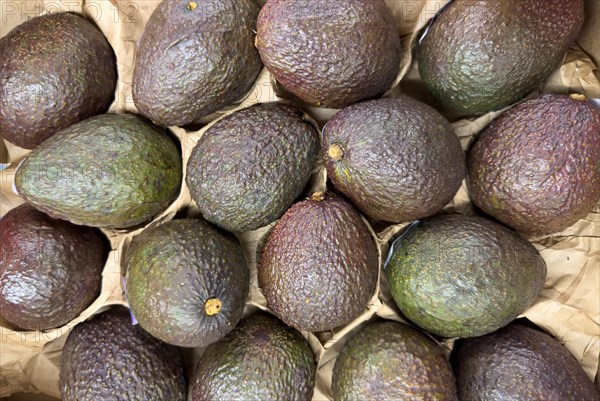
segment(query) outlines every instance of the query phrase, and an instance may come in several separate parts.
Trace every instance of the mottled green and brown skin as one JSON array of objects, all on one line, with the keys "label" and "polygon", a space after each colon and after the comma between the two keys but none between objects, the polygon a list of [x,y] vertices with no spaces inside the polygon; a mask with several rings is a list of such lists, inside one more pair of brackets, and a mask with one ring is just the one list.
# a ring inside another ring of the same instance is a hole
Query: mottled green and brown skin
[{"label": "mottled green and brown skin", "polygon": [[326,107],[341,108],[358,101],[375,97],[382,94],[391,87],[399,71],[401,58],[401,43],[392,14],[383,0],[269,0],[261,10],[257,25],[257,46],[265,66],[282,86],[309,104]]},{"label": "mottled green and brown skin", "polygon": [[458,401],[454,376],[441,346],[424,334],[413,328],[396,322],[387,321],[369,324],[348,340],[336,360],[333,370],[332,385],[333,397],[334,401],[397,400],[434,401]]},{"label": "mottled green and brown skin", "polygon": [[249,271],[240,245],[234,236],[217,229],[205,221],[197,219],[182,219],[168,222],[157,227],[146,230],[136,237],[127,248],[124,261],[127,272],[127,295],[130,306],[139,324],[152,335],[166,342],[183,347],[194,347],[205,346],[220,339],[234,328],[241,317],[249,290]]},{"label": "mottled green and brown skin", "polygon": [[332,330],[353,320],[363,312],[374,294],[378,277],[378,252],[369,230],[359,214],[348,202],[338,197],[329,197],[325,199],[323,194],[315,194],[312,198],[298,203],[291,207],[277,223],[266,240],[258,270],[258,281],[270,309],[287,324],[299,330],[314,331]]},{"label": "mottled green and brown skin", "polygon": [[520,232],[541,235],[562,231],[587,215],[600,200],[600,111],[582,98],[547,94],[523,102],[506,112],[486,128],[470,151],[468,161],[469,189],[474,203],[487,213]]},{"label": "mottled green and brown skin", "polygon": [[193,150],[187,165],[186,181],[192,196],[204,217],[218,226],[233,232],[242,232],[256,229],[271,223],[281,216],[301,193],[310,178],[311,172],[319,153],[320,136],[315,127],[305,119],[302,111],[293,106],[276,103],[270,103],[251,107],[237,112],[220,121],[205,132]]},{"label": "mottled green and brown skin", "polygon": [[160,400],[179,401],[187,401],[187,391],[183,368],[178,349],[154,338],[140,328],[132,324],[128,309],[119,306],[97,315],[93,318],[76,326],[69,335],[65,343],[61,357],[60,376],[59,385],[63,401],[156,401]]},{"label": "mottled green and brown skin", "polygon": [[307,340],[297,331],[287,326],[271,315],[260,312],[243,319],[235,329],[223,339],[209,347],[200,360],[191,389],[190,401],[220,401],[233,400],[256,401],[292,401],[310,401],[314,391],[316,371],[316,363],[314,355]]},{"label": "mottled green and brown skin", "polygon": [[98,28],[79,15],[68,13],[56,13],[33,18],[19,25],[0,41],[0,105],[0,136],[20,147],[32,149],[57,132],[75,123],[106,111],[113,100],[117,77],[116,59],[111,46]]},{"label": "mottled green and brown skin", "polygon": [[451,360],[456,375],[458,392],[461,401],[527,401],[531,400],[548,401],[569,400],[600,401],[600,397],[593,384],[576,360],[563,345],[544,332],[516,324],[512,324],[486,336],[458,341],[454,349]]},{"label": "mottled green and brown skin", "polygon": [[386,274],[394,300],[405,315],[414,323],[429,332],[445,337],[471,337],[486,334],[506,325],[526,309],[535,299],[543,286],[546,275],[546,264],[535,247],[504,226],[481,217],[471,217],[459,215],[446,215],[422,221],[397,242],[386,270]]},{"label": "mottled green and brown skin", "polygon": [[164,0],[152,14],[139,43],[133,77],[133,100],[140,113],[163,125],[182,126],[200,122],[201,118],[238,100],[250,90],[262,67],[258,52],[254,45],[256,24],[259,9],[253,0],[216,0],[212,1]]},{"label": "mottled green and brown skin", "polygon": [[427,217],[438,212],[451,200],[458,190],[465,175],[465,157],[459,141],[447,120],[431,107],[407,97],[373,100],[352,105],[335,114],[324,128],[322,151],[328,175],[337,190],[345,194],[364,213],[374,219],[395,222],[403,222]]},{"label": "mottled green and brown skin", "polygon": [[182,177],[181,155],[177,146],[165,132],[144,119],[133,115],[104,114],[80,122],[54,135],[29,154],[17,170],[15,182],[18,193],[37,208],[56,218],[65,219],[77,224],[101,227],[126,228],[145,222],[166,208],[179,193]]},{"label": "mottled green and brown skin", "polygon": [[77,226],[65,221],[54,219],[37,210],[30,205],[24,204],[8,212],[0,221],[0,311],[2,318],[21,329],[30,330],[44,330],[61,326],[74,319],[93,302],[100,293],[103,269],[108,253],[108,246],[100,231],[89,227]]},{"label": "mottled green and brown skin", "polygon": [[507,106],[520,99],[539,85],[557,68],[571,44],[576,40],[584,22],[584,0],[455,0],[444,9],[433,23],[419,48],[418,54],[420,75],[432,94],[446,106],[470,114],[480,114]]}]

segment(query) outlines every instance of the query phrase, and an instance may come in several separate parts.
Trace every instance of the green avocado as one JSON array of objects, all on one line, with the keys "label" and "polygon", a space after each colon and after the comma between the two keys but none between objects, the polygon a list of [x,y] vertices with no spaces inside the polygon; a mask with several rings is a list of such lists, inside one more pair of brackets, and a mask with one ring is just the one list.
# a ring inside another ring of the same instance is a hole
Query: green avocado
[{"label": "green avocado", "polygon": [[192,196],[204,217],[216,225],[233,232],[249,231],[270,224],[282,215],[299,195],[309,180],[313,166],[318,157],[320,137],[318,132],[297,107],[277,103],[271,103],[251,107],[237,112],[221,120],[206,131],[193,150],[187,165],[186,181]]},{"label": "green avocado", "polygon": [[457,381],[458,394],[461,401],[508,401],[553,400],[600,401],[600,396],[595,387],[578,362],[563,345],[544,332],[518,324],[512,324],[491,334],[481,337],[458,341],[453,351],[451,359]]},{"label": "green avocado", "polygon": [[314,391],[316,372],[316,361],[308,341],[297,331],[285,325],[274,317],[263,312],[258,312],[242,320],[236,328],[224,338],[209,347],[200,360],[192,384],[190,401],[227,401],[231,400],[256,401],[276,400],[289,401],[310,401]]},{"label": "green avocado", "polygon": [[419,221],[396,240],[385,271],[393,298],[400,309],[412,322],[429,332],[445,337],[471,337],[486,334],[510,323],[532,303],[542,289],[546,275],[546,264],[534,246],[506,227],[481,217],[473,217],[458,215],[447,215]]},{"label": "green avocado", "polygon": [[443,105],[468,114],[480,114],[505,107],[517,101],[540,85],[561,63],[566,52],[578,36],[584,21],[584,0],[456,0],[449,3],[434,20],[418,49],[418,61],[420,76],[430,91]]},{"label": "green avocado", "polygon": [[0,313],[3,319],[24,330],[45,330],[65,325],[78,316],[99,296],[101,288],[102,272],[109,250],[105,239],[99,230],[82,226],[77,226],[65,221],[54,219],[37,210],[30,205],[24,204],[8,212],[0,221]]},{"label": "green avocado", "polygon": [[328,175],[336,189],[345,194],[360,210],[373,219],[394,222],[403,222],[427,217],[440,211],[457,193],[465,174],[465,157],[459,141],[447,120],[431,107],[407,97],[373,100],[352,105],[335,114],[324,128],[322,151]]},{"label": "green avocado", "polygon": [[454,376],[444,353],[443,348],[428,336],[406,325],[395,322],[386,321],[368,324],[349,339],[338,356],[333,369],[332,388],[334,401],[397,400],[415,400],[458,401]]},{"label": "green avocado", "polygon": [[0,136],[22,148],[32,149],[57,132],[87,118],[106,112],[113,100],[117,81],[116,58],[110,45],[100,30],[92,23],[78,15],[69,13],[54,13],[30,19],[19,25],[0,40],[0,104]]},{"label": "green avocado", "polygon": [[171,221],[147,230],[136,236],[126,250],[124,264],[127,271],[126,285],[128,300],[133,313],[141,326],[152,335],[174,345],[189,347],[205,346],[221,338],[235,327],[241,317],[249,290],[249,271],[241,247],[236,238],[213,227],[205,221],[197,219],[183,219]]},{"label": "green avocado", "polygon": [[257,46],[263,63],[279,84],[306,103],[324,107],[341,108],[355,102],[379,96],[391,88],[399,72],[401,61],[401,43],[393,15],[383,0],[322,0],[300,1],[280,0],[266,2],[259,15],[257,26]]},{"label": "green avocado", "polygon": [[474,203],[485,212],[516,230],[528,234],[544,235],[562,231],[587,215],[600,200],[600,111],[580,95],[567,96],[547,94],[520,103],[500,116],[483,131],[469,153],[468,163],[469,191]]},{"label": "green avocado", "polygon": [[125,228],[144,223],[166,208],[179,193],[182,177],[181,155],[177,146],[165,132],[142,118],[132,115],[103,114],[80,122],[54,135],[29,154],[18,168],[15,178],[15,185],[19,194],[34,206],[53,217],[68,220],[76,224],[98,227]]},{"label": "green avocado", "polygon": [[350,322],[364,312],[375,291],[378,278],[378,251],[368,227],[358,212],[347,202],[339,197],[333,197],[316,192],[311,198],[293,205],[276,224],[266,239],[258,268],[258,282],[270,310],[288,325],[303,331],[322,331],[331,330]]},{"label": "green avocado", "polygon": [[69,333],[62,352],[60,368],[59,385],[63,401],[186,401],[188,396],[182,363],[178,349],[154,338],[140,328],[132,324],[128,309],[119,306],[97,315],[90,320],[79,324]]},{"label": "green avocado", "polygon": [[132,93],[135,104],[141,114],[162,125],[173,126],[182,126],[199,123],[202,118],[240,99],[250,91],[262,68],[258,52],[254,45],[256,24],[259,8],[253,0],[220,0],[216,1],[186,0],[163,0],[150,17],[138,46],[133,76]]}]

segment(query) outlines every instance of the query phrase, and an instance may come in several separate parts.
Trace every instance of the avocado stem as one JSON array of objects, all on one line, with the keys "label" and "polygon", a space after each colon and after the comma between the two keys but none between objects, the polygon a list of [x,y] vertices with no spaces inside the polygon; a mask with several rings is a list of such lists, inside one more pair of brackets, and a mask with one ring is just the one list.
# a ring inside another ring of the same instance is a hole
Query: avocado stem
[{"label": "avocado stem", "polygon": [[329,146],[328,152],[328,156],[334,161],[338,161],[341,160],[344,156],[344,152],[340,144],[336,143],[334,143]]},{"label": "avocado stem", "polygon": [[197,3],[193,1],[190,1],[187,5],[187,9],[193,11],[197,8]]},{"label": "avocado stem", "polygon": [[325,192],[319,191],[314,193],[313,193],[310,198],[310,200],[317,201],[323,201],[325,198]]},{"label": "avocado stem", "polygon": [[212,316],[218,314],[222,306],[222,302],[217,298],[211,298],[206,301],[204,305],[204,309],[207,315]]},{"label": "avocado stem", "polygon": [[570,99],[578,101],[587,101],[587,97],[586,96],[582,94],[575,93],[573,94],[569,95]]}]

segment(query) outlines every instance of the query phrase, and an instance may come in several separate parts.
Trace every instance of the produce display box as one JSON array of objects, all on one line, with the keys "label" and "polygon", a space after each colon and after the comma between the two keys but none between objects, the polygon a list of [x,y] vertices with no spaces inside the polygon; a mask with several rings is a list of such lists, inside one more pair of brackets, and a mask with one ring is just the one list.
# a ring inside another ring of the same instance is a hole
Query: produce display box
[{"label": "produce display box", "polygon": [[[548,274],[544,288],[536,302],[521,315],[561,341],[577,359],[591,380],[599,381],[600,335],[600,204],[588,216],[562,232],[543,237],[527,237],[540,252],[547,264]],[[174,218],[176,214],[194,214],[196,210],[184,181],[180,194],[170,207],[145,226],[134,230],[103,229],[112,247],[103,275],[102,292],[98,299],[76,319],[63,327],[43,332],[21,332],[0,321],[0,396],[7,400],[43,400],[59,397],[58,378],[61,350],[69,330],[77,324],[111,305],[126,304],[123,294],[122,281],[124,274],[121,263],[122,252],[134,236],[144,230]],[[131,97],[131,84],[136,46],[146,22],[161,0],[1,0],[0,5],[2,23],[0,33],[3,37],[15,26],[31,17],[51,12],[68,11],[81,13],[94,21],[107,37],[117,56],[119,79],[117,91],[110,112],[121,113],[137,113]],[[596,66],[600,60],[600,0],[586,0],[586,24],[576,44],[569,51],[562,66],[553,73],[539,91],[554,93],[582,93],[600,106],[600,74]],[[420,81],[416,63],[410,51],[417,43],[422,30],[447,1],[441,0],[385,0],[395,16],[404,47],[402,65],[394,86],[385,96],[405,94],[438,107]],[[386,287],[381,284],[364,314],[338,332],[305,333],[318,359],[317,385],[313,401],[331,400],[331,370],[336,357],[347,338],[366,322],[377,317],[404,322]],[[268,72],[264,68],[253,89],[241,102],[211,115],[200,130],[192,132],[176,127],[169,128],[181,143],[184,166],[196,143],[206,129],[223,116],[254,104],[282,100],[280,91],[272,84]],[[1,183],[0,217],[24,201],[14,193],[13,183],[16,167],[28,152],[7,142],[0,143]],[[265,237],[272,225],[238,236],[250,263],[251,287],[245,315],[257,309],[266,309],[266,302],[258,287],[255,267]],[[469,147],[477,133],[502,111],[489,113],[477,118],[464,118],[448,110],[438,108],[450,121],[465,150]],[[385,259],[391,242],[408,224],[388,225],[372,224],[373,233],[380,250],[380,267]],[[444,211],[474,214],[464,181],[462,187]],[[325,189],[326,177],[323,166],[317,166],[306,193]],[[321,128],[336,110],[303,107]],[[187,367],[193,366],[202,350],[189,350],[185,355]],[[454,341],[449,340],[442,343],[449,351]],[[39,393],[26,395],[22,392]]]}]

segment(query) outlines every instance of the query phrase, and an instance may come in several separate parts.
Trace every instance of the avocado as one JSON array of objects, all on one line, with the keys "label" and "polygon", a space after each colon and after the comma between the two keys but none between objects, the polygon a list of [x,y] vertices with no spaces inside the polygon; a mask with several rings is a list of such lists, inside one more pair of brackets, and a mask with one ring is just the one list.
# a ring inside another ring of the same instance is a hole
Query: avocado
[{"label": "avocado", "polygon": [[304,118],[301,110],[293,106],[275,103],[252,106],[227,116],[205,132],[193,150],[187,165],[186,181],[192,196],[204,217],[209,221],[231,232],[242,232],[256,229],[271,223],[281,216],[300,194],[310,178],[313,165],[318,157],[320,137],[314,126]]},{"label": "avocado", "polygon": [[113,100],[117,82],[116,58],[108,41],[96,26],[79,15],[68,13],[54,13],[30,19],[19,25],[0,40],[0,104],[0,136],[22,148],[33,149],[59,131],[87,118],[106,112]]},{"label": "avocado", "polygon": [[235,327],[241,317],[249,290],[249,271],[240,245],[234,237],[213,227],[201,219],[182,219],[171,221],[144,231],[133,239],[125,252],[124,265],[127,269],[126,288],[130,307],[140,325],[153,336],[174,345],[189,347],[205,346],[221,338]]},{"label": "avocado", "polygon": [[406,325],[390,321],[382,321],[368,324],[349,339],[338,356],[333,368],[332,387],[334,401],[397,400],[421,400],[458,401],[454,376],[441,346],[426,335]]},{"label": "avocado", "polygon": [[142,118],[132,115],[103,114],[80,122],[54,135],[29,154],[18,168],[15,178],[15,185],[19,194],[35,207],[53,217],[68,220],[76,224],[98,227],[125,228],[143,223],[165,209],[179,193],[182,177],[181,154],[177,146],[165,132]]},{"label": "avocado", "polygon": [[261,10],[257,22],[257,47],[264,65],[281,86],[308,104],[333,108],[342,108],[352,103],[381,95],[391,88],[399,72],[401,60],[401,43],[393,15],[383,0],[313,0],[309,1],[275,0],[266,3]]},{"label": "avocado", "polygon": [[440,211],[454,196],[460,187],[465,174],[465,157],[458,139],[448,121],[431,107],[407,97],[373,100],[352,105],[335,114],[324,128],[322,151],[328,175],[336,189],[343,193],[364,213],[373,219],[394,222],[403,222],[427,217]]},{"label": "avocado", "polygon": [[263,67],[254,44],[256,24],[259,9],[253,0],[221,0],[215,1],[163,0],[150,17],[139,43],[136,56],[132,87],[133,100],[140,113],[158,123],[169,126],[182,126],[199,123],[202,118],[240,99],[249,92]]},{"label": "avocado", "polygon": [[576,360],[563,345],[544,332],[518,324],[511,324],[491,334],[481,337],[459,341],[455,346],[451,358],[457,381],[458,394],[461,401],[497,401],[562,400],[599,401],[600,397],[593,384]]},{"label": "avocado", "polygon": [[183,367],[178,349],[154,338],[140,328],[132,324],[129,312],[126,308],[119,306],[108,310],[77,326],[69,333],[61,355],[59,386],[63,401],[163,401],[187,401],[187,392]]},{"label": "avocado", "polygon": [[309,199],[296,203],[282,216],[266,239],[258,268],[258,282],[270,310],[288,325],[302,331],[322,331],[331,330],[350,322],[364,312],[375,291],[378,278],[378,251],[368,227],[358,212],[347,202],[341,198],[318,192]]},{"label": "avocado", "polygon": [[481,217],[454,215],[445,215],[418,222],[396,240],[385,271],[393,298],[400,309],[412,322],[429,332],[445,337],[471,337],[486,334],[506,325],[529,307],[543,287],[546,275],[546,264],[534,246],[506,227]]},{"label": "avocado", "polygon": [[199,361],[191,389],[190,401],[216,401],[235,400],[254,401],[277,400],[310,401],[314,391],[316,372],[316,361],[308,342],[299,332],[285,325],[274,317],[263,312],[258,312],[242,320],[238,326],[223,339],[209,347]]},{"label": "avocado", "polygon": [[505,107],[517,101],[540,85],[561,63],[566,52],[578,36],[584,21],[584,0],[456,0],[449,3],[434,20],[418,49],[418,62],[420,75],[429,90],[443,105],[468,114],[480,114]]},{"label": "avocado", "polygon": [[481,134],[469,153],[468,162],[469,190],[474,203],[485,212],[516,230],[528,234],[546,235],[561,231],[587,215],[600,200],[600,111],[579,94],[571,96],[546,94],[518,104],[491,123]]},{"label": "avocado", "polygon": [[51,218],[26,203],[7,213],[0,221],[0,310],[2,318],[21,329],[30,330],[45,330],[65,325],[86,309],[100,294],[103,268],[108,255],[108,246],[101,232],[96,229],[74,225],[68,222]]}]

